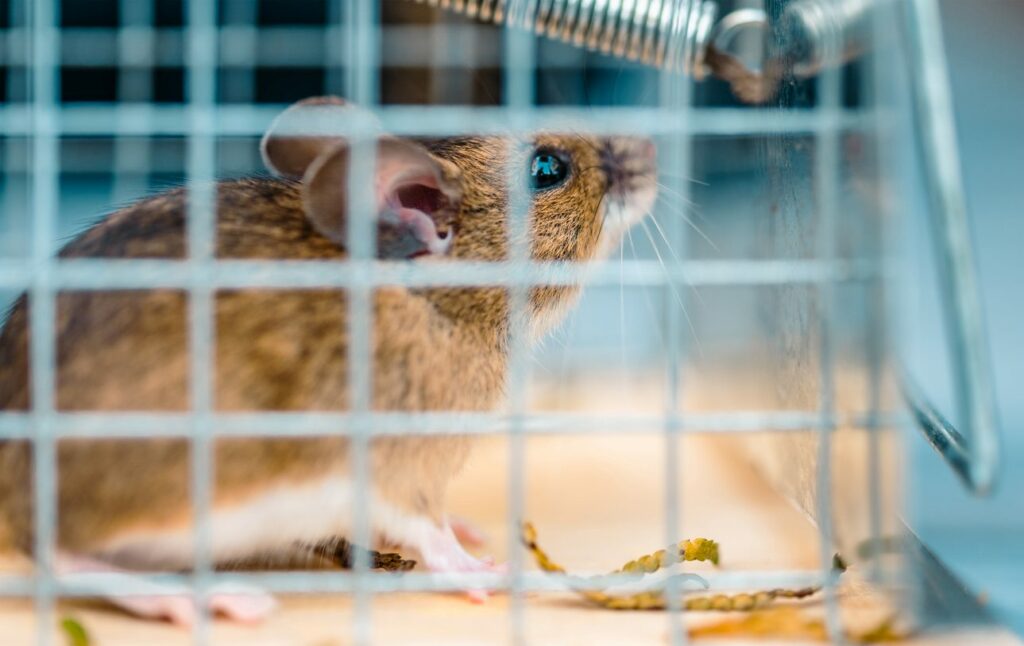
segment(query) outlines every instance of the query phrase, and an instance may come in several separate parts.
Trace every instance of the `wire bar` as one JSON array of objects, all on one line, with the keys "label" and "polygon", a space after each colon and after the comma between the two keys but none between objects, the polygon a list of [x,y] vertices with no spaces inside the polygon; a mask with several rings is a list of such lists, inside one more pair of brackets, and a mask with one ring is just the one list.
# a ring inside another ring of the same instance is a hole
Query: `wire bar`
[{"label": "wire bar", "polygon": [[[422,412],[414,413],[390,412],[290,412],[252,412],[210,413],[211,433],[219,437],[299,437],[328,434],[351,434],[357,425],[369,426],[369,436],[473,434],[484,435],[507,433],[514,419],[507,413]],[[818,411],[732,410],[719,412],[682,411],[668,417],[663,414],[640,413],[524,412],[517,418],[524,434],[539,435],[583,434],[649,434],[669,423],[680,432],[697,434],[806,431],[817,426],[823,419]],[[52,434],[59,438],[179,437],[189,435],[191,417],[189,413],[133,412],[54,412],[51,421]],[[834,413],[827,421],[833,426],[843,428],[863,428],[873,420],[880,425],[896,425],[910,420],[902,414],[847,413]],[[31,413],[0,413],[0,438],[24,438],[31,436],[33,425]]]},{"label": "wire bar", "polygon": [[[681,495],[679,478],[680,468],[681,427],[675,423],[680,418],[683,367],[688,346],[683,318],[690,316],[683,308],[687,308],[688,290],[679,291],[680,281],[673,281],[674,276],[663,283],[660,293],[665,315],[665,333],[667,358],[666,373],[667,392],[664,421],[665,460],[664,467],[664,526],[666,545],[674,542],[681,526]],[[692,175],[692,133],[674,133],[666,136],[659,162],[664,167],[665,189],[679,195],[683,204],[690,203],[690,182],[683,179]],[[690,60],[695,54],[682,50],[693,45],[690,33],[679,34],[684,26],[695,27],[698,23],[698,14],[703,11],[704,3],[692,0],[682,3],[666,3],[668,33],[682,36],[661,46],[666,49],[665,59],[669,61]],[[659,75],[659,107],[676,112],[675,121],[689,121],[692,107],[692,82],[689,77],[673,73],[666,66]],[[677,579],[668,579],[666,586],[666,608],[670,643],[674,646],[684,646],[690,639],[683,620],[682,589]],[[665,224],[664,236],[679,248],[675,265],[688,259],[688,229],[680,218],[671,218]],[[624,272],[620,266],[620,281]]]},{"label": "wire bar", "polygon": [[[650,260],[623,261],[621,266],[606,262],[565,262],[495,263],[460,261],[447,263],[423,263],[364,261],[262,261],[222,260],[209,264],[199,275],[188,263],[174,260],[96,259],[71,259],[53,262],[51,281],[55,290],[186,289],[199,279],[212,289],[302,289],[345,288],[354,280],[368,286],[403,286],[412,288],[438,286],[516,286],[565,285],[614,286],[663,285],[670,282],[688,286],[744,286],[856,282],[869,280],[878,275],[878,265],[870,260],[686,260],[666,265]],[[32,265],[14,261],[0,261],[0,289],[26,289],[32,282]]]},{"label": "wire bar", "polygon": [[[153,92],[149,77],[155,48],[154,31],[152,27],[155,17],[155,0],[118,0],[118,8],[121,18],[121,26],[116,33],[118,53],[118,101],[125,103],[146,103],[153,100]],[[139,138],[118,137],[115,141],[114,160],[114,174],[111,201],[115,203],[124,203],[128,200],[144,194],[146,190],[152,149],[149,137],[144,135]],[[62,168],[66,172],[72,170],[71,164],[65,161]]]},{"label": "wire bar", "polygon": [[[887,329],[886,312],[893,293],[886,281],[880,277],[867,283],[869,291],[867,328],[865,337],[868,387],[867,404],[868,419],[865,428],[868,438],[867,489],[864,493],[868,501],[868,534],[871,544],[881,544],[885,525],[891,512],[884,494],[886,485],[895,486],[894,477],[883,464],[883,439],[892,435],[897,426],[887,425],[882,419],[885,404],[883,398],[886,359],[893,337]],[[861,85],[871,105],[880,106],[891,100],[886,90],[895,82],[886,57],[876,53],[870,57],[869,73]],[[887,143],[894,140],[898,133],[893,125],[879,121],[873,143],[878,155],[877,172],[883,191],[888,189],[887,183],[898,176],[896,160]],[[880,266],[891,267],[894,260],[893,245],[895,224],[898,220],[894,214],[903,208],[890,204],[877,215],[874,225]],[[867,26],[876,47],[896,42],[891,16],[884,11],[874,11]],[[880,558],[874,558],[869,564],[868,576],[876,585],[885,586],[893,584],[910,589],[900,577],[903,573],[887,577]],[[882,269],[882,274],[895,275],[895,269]]]},{"label": "wire bar", "polygon": [[[530,315],[529,290],[525,283],[511,284],[508,293],[508,355],[506,371],[506,400],[511,422],[508,432],[508,488],[507,539],[510,546],[518,544],[521,524],[524,520],[525,464],[526,445],[523,420],[527,403],[527,383],[529,376],[529,341]],[[525,127],[522,121],[535,104],[534,77],[537,59],[535,39],[532,34],[512,28],[513,20],[503,31],[503,72],[502,85],[505,106],[516,113],[517,120],[510,124],[517,129]],[[513,263],[524,264],[530,260],[530,199],[521,186],[513,166],[509,164],[509,173],[504,182],[509,196],[507,233],[510,259]],[[510,549],[508,571],[510,599],[508,618],[510,641],[513,646],[527,644],[524,590],[524,556],[522,550]],[[511,18],[523,16],[527,10],[527,0],[511,0],[506,8]],[[510,158],[516,153],[515,144],[510,142],[506,149]]]},{"label": "wire bar", "polygon": [[[805,109],[778,111],[734,108],[691,108],[688,119],[680,120],[675,112],[663,108],[538,106],[531,108],[476,106],[389,106],[377,106],[372,112],[385,131],[397,135],[447,136],[464,135],[530,135],[540,130],[596,134],[616,134],[653,135],[677,133],[712,136],[755,136],[767,134],[809,134],[823,128],[845,131],[867,131],[874,127],[877,118],[870,109],[848,108],[839,113],[820,115]],[[53,107],[56,133],[64,136],[117,135],[183,136],[194,134],[260,137],[286,105],[235,106],[225,105],[210,110],[200,125],[191,123],[190,118],[204,109],[200,106],[187,108],[179,105],[123,105],[98,103],[65,105]],[[31,108],[14,104],[0,107],[0,136],[25,136],[33,133]],[[358,123],[333,122],[315,130],[304,126],[296,133],[284,128],[281,134],[330,134],[349,137],[358,135],[362,129]],[[881,118],[895,117],[883,114]]]},{"label": "wire bar", "polygon": [[[355,593],[362,585],[377,593],[404,592],[453,592],[471,588],[500,589],[508,582],[505,575],[486,573],[463,573],[437,574],[414,572],[398,574],[373,572],[360,576],[344,571],[300,571],[296,572],[214,572],[209,579],[221,589],[237,588],[240,592],[257,588],[277,593]],[[105,594],[155,594],[155,584],[161,587],[160,594],[174,594],[189,590],[192,584],[192,577],[179,574],[139,571],[128,577],[120,574],[100,573],[75,573],[53,578],[54,590],[62,597],[90,597]],[[797,588],[822,584],[822,577],[819,571],[746,571],[701,573],[701,577],[709,583],[709,590],[718,591],[784,587]],[[575,577],[530,571],[521,573],[523,592],[564,591]],[[30,577],[0,576],[0,597],[24,596],[32,592],[34,580]],[[602,576],[602,583],[636,585],[635,575],[624,574]]]},{"label": "wire bar", "polygon": [[36,643],[45,646],[51,642],[50,628],[55,618],[55,598],[52,584],[56,569],[56,449],[51,427],[55,404],[56,349],[55,342],[56,298],[50,279],[50,263],[56,231],[59,157],[59,150],[55,125],[55,109],[60,93],[55,42],[60,8],[57,0],[33,0],[30,10],[32,69],[32,154],[31,203],[33,218],[32,257],[33,267],[30,297],[32,305],[30,316],[30,361],[37,369],[32,371],[30,383],[33,421],[34,529],[35,584],[34,597],[37,625]]},{"label": "wire bar", "polygon": [[214,188],[216,151],[215,140],[209,130],[216,108],[216,5],[206,0],[190,0],[186,6],[186,27],[188,36],[186,94],[189,117],[187,177],[188,207],[188,264],[193,281],[189,288],[190,393],[193,430],[191,434],[191,477],[194,529],[193,595],[196,605],[196,622],[192,629],[195,644],[209,644],[211,617],[207,602],[212,564],[211,544],[212,540],[211,521],[215,462],[213,458],[211,412],[215,405],[213,387],[215,349],[213,291],[205,279],[214,253],[216,234],[215,192]]},{"label": "wire bar", "polygon": [[[835,545],[835,534],[833,506],[833,437],[835,429],[832,423],[836,406],[836,387],[835,383],[838,311],[835,282],[823,282],[816,285],[819,365],[818,395],[821,418],[818,427],[818,447],[815,480],[815,518],[819,531],[821,571],[826,573],[823,591],[825,602],[825,623],[830,641],[838,645],[845,641],[839,610],[837,576],[831,569]],[[818,259],[831,260],[838,256],[837,220],[840,210],[841,133],[833,129],[820,129],[815,134],[814,182],[815,188],[816,234],[814,243]],[[825,68],[817,80],[818,96],[816,109],[826,115],[840,110],[842,103],[841,71],[837,68]],[[834,23],[830,23],[823,29],[821,46],[826,60],[835,59],[844,47],[844,36]],[[832,11],[839,11],[840,0],[828,0]]]},{"label": "wire bar", "polygon": [[[359,545],[371,545],[373,498],[374,494],[369,424],[364,415],[373,408],[373,372],[374,368],[373,339],[374,322],[372,305],[373,285],[357,273],[349,274],[346,292],[348,308],[348,330],[347,363],[349,383],[349,408],[358,423],[353,424],[351,462],[354,492],[352,503],[352,542]],[[373,192],[364,187],[376,185],[377,152],[376,131],[372,123],[364,122],[348,143],[351,148],[350,159],[358,159],[361,163],[349,165],[347,235],[349,256],[356,261],[367,261],[375,257],[377,208]],[[346,95],[359,104],[373,109],[378,99],[377,80],[377,0],[357,0],[336,2],[345,29],[344,72]],[[352,641],[357,645],[368,644],[372,641],[372,588],[365,584],[370,562],[365,552],[357,552],[353,561],[353,572],[356,578]]]}]

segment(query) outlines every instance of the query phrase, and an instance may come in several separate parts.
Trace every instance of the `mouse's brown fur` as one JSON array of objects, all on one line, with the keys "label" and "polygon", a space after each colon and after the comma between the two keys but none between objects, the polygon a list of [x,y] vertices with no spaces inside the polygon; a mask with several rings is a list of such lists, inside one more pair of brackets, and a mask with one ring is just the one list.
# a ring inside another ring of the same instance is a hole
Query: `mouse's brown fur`
[{"label": "mouse's brown fur", "polygon": [[[410,289],[379,288],[373,293],[373,409],[380,411],[470,411],[492,409],[503,391],[509,318],[506,290],[494,287]],[[348,408],[348,336],[346,295],[340,290],[253,290],[222,290],[215,295],[214,408],[219,411],[342,411]],[[57,409],[63,411],[189,410],[188,295],[174,290],[62,292],[57,298]],[[190,524],[188,440],[147,438],[144,427],[136,439],[64,439],[58,445],[58,543],[63,549],[85,554],[122,531]],[[344,251],[309,224],[298,183],[290,180],[259,178],[223,182],[217,185],[216,256],[221,259],[344,259]],[[506,139],[459,138],[423,142],[434,155],[462,169],[463,200],[450,257],[478,260],[507,259],[507,171],[524,163]],[[546,260],[589,260],[595,256],[602,229],[602,209],[608,178],[601,170],[600,146],[588,138],[547,136],[538,141],[570,152],[576,171],[566,184],[533,200],[531,256]],[[221,438],[215,442],[214,505],[228,505],[281,482],[315,480],[319,474],[348,471],[347,439],[337,436],[302,439]],[[464,461],[470,443],[462,436],[423,436],[374,439],[372,477],[380,495],[395,507],[440,521],[446,483]],[[115,213],[65,247],[62,258],[186,258],[186,191],[179,189],[144,200]],[[32,549],[31,447],[25,441],[0,442],[0,505],[14,544]],[[20,298],[0,336],[0,410],[29,411],[28,300]],[[571,299],[574,287],[534,287],[530,301],[534,318],[551,317]]]}]

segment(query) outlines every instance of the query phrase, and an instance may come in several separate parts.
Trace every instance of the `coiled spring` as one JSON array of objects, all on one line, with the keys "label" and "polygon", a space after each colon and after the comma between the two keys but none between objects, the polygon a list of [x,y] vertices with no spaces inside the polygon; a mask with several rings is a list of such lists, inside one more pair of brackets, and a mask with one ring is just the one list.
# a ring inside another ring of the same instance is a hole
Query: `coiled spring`
[{"label": "coiled spring", "polygon": [[618,57],[685,73],[701,80],[707,73],[706,56],[717,15],[717,3],[708,0],[417,0],[422,3],[454,11],[481,20],[531,29],[538,34]]}]

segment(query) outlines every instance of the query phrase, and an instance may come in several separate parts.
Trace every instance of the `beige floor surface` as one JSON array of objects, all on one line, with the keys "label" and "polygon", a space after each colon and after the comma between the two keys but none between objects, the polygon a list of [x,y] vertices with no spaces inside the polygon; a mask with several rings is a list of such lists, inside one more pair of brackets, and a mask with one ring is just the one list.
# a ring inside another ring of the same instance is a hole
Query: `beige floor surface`
[{"label": "beige floor surface", "polygon": [[[664,456],[662,439],[656,436],[534,437],[527,446],[526,514],[536,525],[547,550],[569,568],[594,571],[611,569],[632,556],[650,551],[665,542],[660,517]],[[817,562],[816,531],[801,513],[763,484],[758,476],[709,438],[693,437],[681,446],[684,523],[685,533],[716,538],[721,544],[724,569],[813,569]],[[499,595],[482,605],[472,605],[458,595],[404,594],[378,597],[373,604],[372,633],[375,644],[446,645],[508,643],[511,626],[507,599]],[[667,643],[667,616],[658,612],[617,612],[591,608],[566,593],[539,593],[529,596],[522,628],[529,644],[625,645]],[[351,600],[341,595],[282,598],[282,609],[262,625],[248,628],[217,620],[212,632],[214,644],[323,646],[350,644]],[[506,448],[502,441],[485,441],[453,491],[453,510],[480,523],[492,536],[487,551],[506,558],[505,496]],[[97,646],[189,644],[188,634],[168,625],[137,620],[95,604],[61,603],[61,615],[73,615],[89,630]],[[33,614],[29,603],[8,601],[0,605],[0,645],[32,644]],[[920,643],[1017,643],[1006,635],[991,633],[982,638],[976,634],[932,636]],[[707,614],[694,613],[694,621],[708,621]]]},{"label": "beige floor surface", "polygon": [[[525,517],[535,523],[547,552],[573,572],[607,571],[667,543],[663,515],[665,464],[664,440],[658,433],[618,434],[531,437],[526,445]],[[665,644],[670,629],[666,615],[660,612],[618,612],[592,608],[569,593],[533,593],[527,598],[523,624],[513,627],[507,599],[499,594],[483,605],[474,605],[458,594],[397,594],[375,597],[371,614],[373,643],[445,646],[510,643],[513,628],[519,628],[528,644],[599,646]],[[737,455],[735,441],[698,435],[685,437],[679,448],[682,521],[675,535],[714,537],[722,547],[722,570],[815,570],[820,560],[816,531],[810,520]],[[241,626],[218,620],[212,628],[212,643],[221,646],[337,646],[352,643],[352,599],[342,595],[284,596],[279,612],[259,626]],[[505,439],[482,440],[464,473],[458,478],[451,495],[451,511],[474,521],[489,533],[490,540],[483,552],[508,559],[506,514],[508,453]],[[96,646],[189,644],[189,634],[169,625],[137,620],[96,603],[61,602],[60,616],[74,616],[88,629]],[[0,646],[32,644],[35,621],[30,602],[0,601]],[[891,612],[883,600],[864,586],[852,586],[843,606],[852,624],[870,625]],[[946,633],[913,638],[912,644],[1020,644],[1005,632]],[[591,393],[587,410],[599,410],[615,397]],[[722,617],[711,613],[686,613],[689,622],[708,622]],[[806,603],[809,614],[821,609],[819,602]]]}]

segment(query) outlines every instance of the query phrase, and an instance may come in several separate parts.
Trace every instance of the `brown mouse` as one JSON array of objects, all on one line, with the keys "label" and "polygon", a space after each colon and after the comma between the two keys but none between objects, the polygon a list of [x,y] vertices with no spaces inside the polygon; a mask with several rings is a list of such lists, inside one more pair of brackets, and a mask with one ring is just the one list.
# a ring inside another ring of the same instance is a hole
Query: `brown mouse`
[{"label": "brown mouse", "polygon": [[[530,252],[536,260],[589,261],[611,251],[627,228],[651,209],[657,187],[653,144],[643,138],[540,134],[526,142],[503,137],[461,137],[414,140],[383,136],[378,143],[374,195],[378,210],[378,257],[395,262],[501,261],[508,258],[507,177],[523,179],[514,189],[528,191],[531,208]],[[425,568],[440,572],[491,571],[494,563],[473,557],[462,548],[443,509],[446,486],[465,460],[472,441],[463,435],[374,437],[370,447],[372,492],[352,490],[348,439],[338,436],[299,438],[220,438],[215,441],[211,555],[218,565],[286,551],[349,534],[352,495],[372,495],[372,531],[381,542],[415,551]],[[95,569],[188,570],[194,558],[188,439],[151,437],[140,427],[137,439],[62,439],[58,445],[58,507],[56,568],[61,572]],[[503,396],[509,332],[508,293],[502,287],[383,287],[372,294],[372,408],[377,411],[486,411]],[[247,289],[215,293],[214,408],[218,411],[342,411],[348,409],[347,304],[342,289]],[[59,411],[189,411],[188,293],[177,289],[60,292],[56,309],[56,406]],[[293,106],[270,129],[262,142],[266,164],[278,176],[219,181],[216,192],[216,258],[222,259],[344,260],[349,148],[341,137],[300,137],[287,128],[309,117],[345,120],[353,108],[334,98],[317,98]],[[186,190],[176,188],[117,211],[65,246],[60,258],[187,258]],[[0,509],[8,542],[30,554],[33,543],[32,449],[27,441],[0,441]],[[29,298],[20,297],[0,334],[0,411],[30,411]],[[579,289],[572,286],[543,286],[530,289],[530,316],[538,335],[561,318]],[[160,595],[112,600],[131,612],[189,623],[194,612],[190,599]],[[238,619],[259,618],[273,606],[271,597],[213,595],[210,608]]]}]

